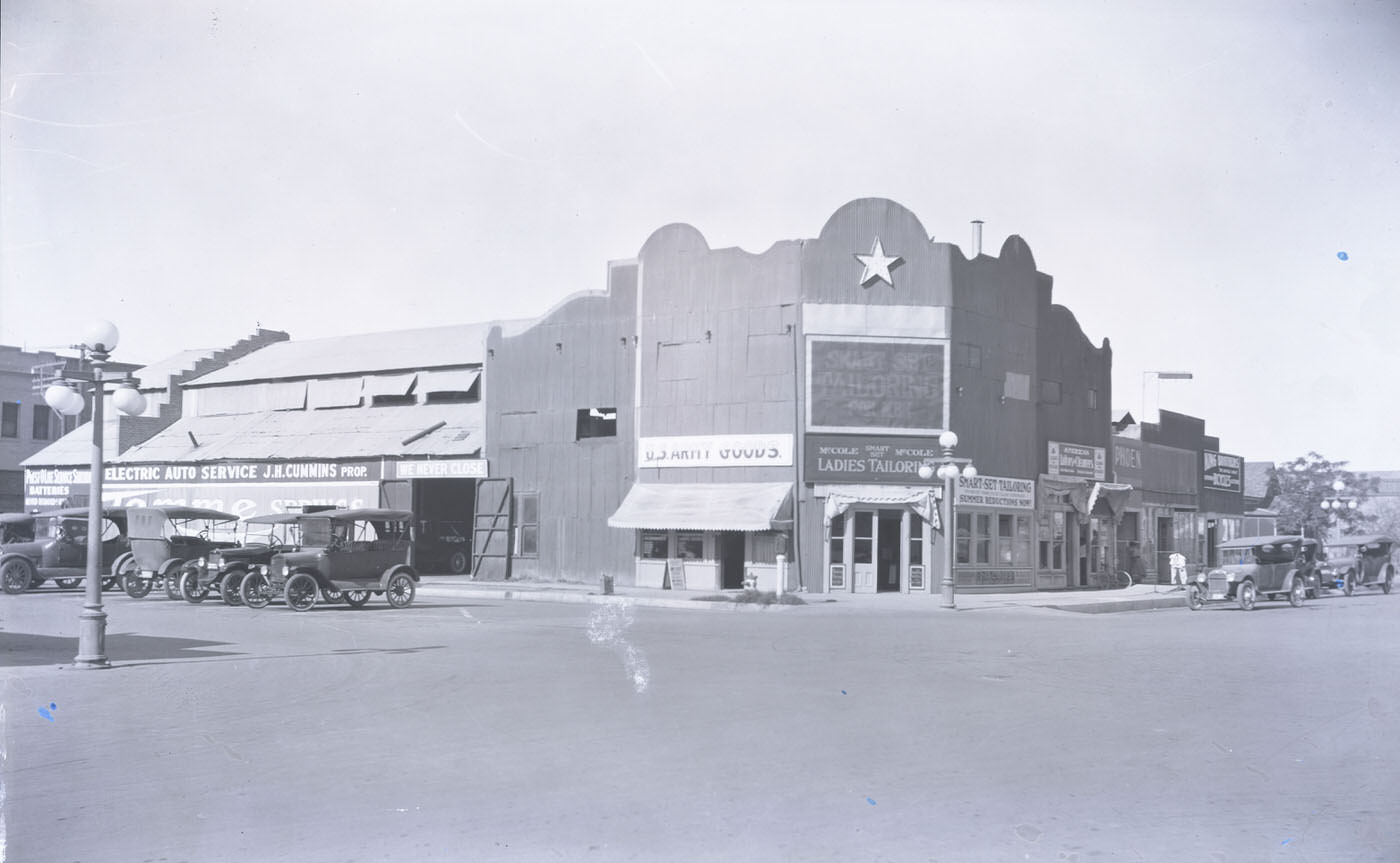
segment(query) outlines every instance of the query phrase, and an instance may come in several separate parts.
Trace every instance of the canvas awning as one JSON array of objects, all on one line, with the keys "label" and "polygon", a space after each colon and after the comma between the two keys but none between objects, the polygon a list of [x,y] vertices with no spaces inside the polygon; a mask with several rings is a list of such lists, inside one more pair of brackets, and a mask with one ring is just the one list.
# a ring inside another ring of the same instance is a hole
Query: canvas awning
[{"label": "canvas awning", "polygon": [[932,486],[901,486],[851,485],[827,492],[823,513],[824,524],[829,525],[832,519],[842,514],[853,505],[908,505],[913,511],[930,524],[935,531],[942,531],[938,502],[942,496],[942,490]]},{"label": "canvas awning", "polygon": [[609,526],[626,529],[681,529],[723,531],[769,531],[790,506],[791,483],[647,483],[633,485],[619,508],[608,520]]}]

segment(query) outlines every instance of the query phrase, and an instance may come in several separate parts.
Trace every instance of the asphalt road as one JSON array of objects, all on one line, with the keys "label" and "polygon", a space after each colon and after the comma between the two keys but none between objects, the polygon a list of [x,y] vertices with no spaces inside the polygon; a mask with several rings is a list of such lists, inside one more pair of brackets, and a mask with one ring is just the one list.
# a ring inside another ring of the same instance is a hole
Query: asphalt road
[{"label": "asphalt road", "polygon": [[321,606],[301,615],[275,605],[261,611],[117,596],[108,601],[110,671],[60,669],[76,653],[77,594],[0,596],[0,661],[4,667],[4,845],[9,861],[705,860],[1396,861],[1400,847],[1400,597],[1368,593],[1307,603],[1301,610],[1270,602],[1249,613],[1225,607],[1095,615],[1034,609],[875,611],[813,607],[745,614],[499,601],[423,593],[411,609],[391,610],[377,597],[362,611]]}]

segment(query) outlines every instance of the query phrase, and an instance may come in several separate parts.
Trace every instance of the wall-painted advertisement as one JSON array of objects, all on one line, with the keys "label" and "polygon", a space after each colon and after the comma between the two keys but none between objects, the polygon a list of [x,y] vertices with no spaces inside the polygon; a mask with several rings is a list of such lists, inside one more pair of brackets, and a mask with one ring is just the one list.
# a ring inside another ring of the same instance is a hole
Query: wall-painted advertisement
[{"label": "wall-painted advertisement", "polygon": [[865,431],[889,433],[936,432],[946,428],[946,393],[949,373],[947,341],[930,339],[894,339],[814,337],[808,339],[808,428],[817,431]]},{"label": "wall-painted advertisement", "polygon": [[638,468],[678,467],[785,466],[793,465],[794,442],[792,434],[750,434],[745,435],[668,436],[640,438],[638,446]]},{"label": "wall-painted advertisement", "polygon": [[1203,467],[1203,488],[1211,490],[1242,493],[1243,467],[1243,457],[1210,451],[1202,451]]},{"label": "wall-painted advertisement", "polygon": [[804,472],[806,482],[888,483],[900,485],[928,483],[918,476],[919,466],[942,457],[936,438],[884,437],[879,438],[807,434],[804,439]]},{"label": "wall-painted advertisement", "polygon": [[1048,474],[1056,476],[1074,477],[1101,480],[1106,479],[1106,452],[1105,448],[1054,441],[1048,441]]}]

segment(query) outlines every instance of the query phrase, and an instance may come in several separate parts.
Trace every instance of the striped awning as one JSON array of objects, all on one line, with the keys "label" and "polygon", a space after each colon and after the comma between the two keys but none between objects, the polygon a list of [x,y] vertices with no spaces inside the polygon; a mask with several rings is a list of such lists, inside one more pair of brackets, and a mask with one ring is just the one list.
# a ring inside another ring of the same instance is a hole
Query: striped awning
[{"label": "striped awning", "polygon": [[791,483],[647,483],[634,485],[619,508],[608,520],[609,526],[627,529],[676,529],[761,532],[775,529],[775,522],[781,522],[785,511],[790,511]]}]

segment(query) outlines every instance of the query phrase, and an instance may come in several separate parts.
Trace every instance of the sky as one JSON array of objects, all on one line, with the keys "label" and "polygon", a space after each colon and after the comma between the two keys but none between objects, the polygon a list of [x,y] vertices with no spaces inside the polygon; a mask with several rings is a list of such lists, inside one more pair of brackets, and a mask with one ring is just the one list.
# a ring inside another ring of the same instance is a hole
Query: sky
[{"label": "sky", "polygon": [[[151,363],[185,349],[226,347],[261,327],[288,331],[294,339],[540,316],[575,292],[604,290],[607,260],[634,258],[652,231],[675,221],[695,225],[712,246],[762,251],[779,241],[815,237],[833,211],[854,198],[888,197],[913,211],[933,238],[971,249],[971,219],[984,220],[984,248],[994,255],[1008,235],[1021,235],[1092,343],[1112,342],[1114,407],[1153,418],[1158,407],[1202,417],[1224,452],[1279,462],[1313,451],[1361,470],[1400,469],[1400,0],[1341,2],[708,2],[690,4],[263,0],[233,3],[5,1],[0,8],[0,343],[38,350],[70,346],[95,317],[115,321],[123,336],[113,359]],[[1157,381],[1157,371],[1189,371],[1193,379]]]}]

